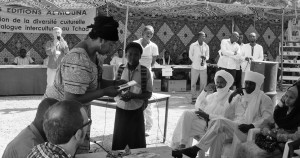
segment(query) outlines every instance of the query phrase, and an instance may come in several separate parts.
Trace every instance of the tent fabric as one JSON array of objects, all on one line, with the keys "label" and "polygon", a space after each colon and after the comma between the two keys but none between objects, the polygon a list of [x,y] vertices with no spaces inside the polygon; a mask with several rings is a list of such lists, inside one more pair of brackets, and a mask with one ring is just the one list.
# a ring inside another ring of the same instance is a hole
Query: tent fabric
[{"label": "tent fabric", "polygon": [[238,9],[244,8],[249,6],[254,7],[267,7],[275,9],[279,9],[285,7],[294,8],[295,6],[299,9],[299,0],[69,0],[67,1],[63,0],[59,1],[49,0],[0,0],[0,5],[19,5],[29,7],[33,7],[43,9],[85,9],[94,7],[98,7],[106,4],[106,2],[114,3],[117,6],[124,6],[144,8],[152,8],[169,9],[178,7],[183,6],[189,6],[202,4],[206,4],[215,5],[224,9],[229,3],[233,10]]}]

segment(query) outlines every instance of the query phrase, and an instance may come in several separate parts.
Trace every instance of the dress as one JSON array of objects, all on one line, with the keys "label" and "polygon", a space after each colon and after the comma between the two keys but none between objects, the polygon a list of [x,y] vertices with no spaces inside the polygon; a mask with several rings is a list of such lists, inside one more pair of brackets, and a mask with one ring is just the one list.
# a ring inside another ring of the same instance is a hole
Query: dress
[{"label": "dress", "polygon": [[[114,128],[112,146],[112,150],[124,150],[127,144],[130,149],[139,148],[146,148],[145,130],[144,121],[144,116],[143,112],[145,108],[145,101],[140,99],[132,99],[127,102],[125,102],[117,96],[115,99],[117,103]],[[141,67],[139,64],[136,69],[132,72],[128,70],[127,65],[124,69],[120,78],[129,81],[134,80],[139,84],[132,87],[131,86],[130,91],[137,94],[142,94],[141,83]],[[146,92],[152,92],[152,80],[149,69],[147,69],[147,81]]]},{"label": "dress", "polygon": [[[100,83],[102,76],[102,65],[99,59],[98,60],[97,65],[91,61],[87,53],[84,49],[80,48],[74,48],[64,57],[56,72],[55,80],[53,86],[48,87],[44,95],[45,98],[50,97],[59,100],[59,101],[64,100],[64,91],[74,94],[85,94],[86,92],[93,91],[100,87]],[[89,118],[91,117],[90,103],[84,103],[86,109],[88,114]],[[87,152],[89,149],[89,141],[85,139],[85,144],[82,150],[85,150],[82,152]],[[90,130],[90,126],[89,125],[88,135]]]}]

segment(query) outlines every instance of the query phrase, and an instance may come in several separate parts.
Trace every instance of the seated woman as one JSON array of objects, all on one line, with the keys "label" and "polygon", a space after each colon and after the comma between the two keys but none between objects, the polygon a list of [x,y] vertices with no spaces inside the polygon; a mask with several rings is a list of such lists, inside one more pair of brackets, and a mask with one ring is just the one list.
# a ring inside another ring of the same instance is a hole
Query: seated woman
[{"label": "seated woman", "polygon": [[[273,116],[274,123],[268,124],[261,128],[261,134],[276,137],[278,142],[280,146],[289,140],[296,140],[300,138],[300,134],[297,130],[300,125],[300,94],[299,96],[300,88],[300,82],[298,81],[297,83],[287,89],[286,93],[282,97],[280,101],[275,108]],[[268,156],[275,157],[281,157],[282,153],[275,152],[271,153],[268,153],[259,148],[254,142],[247,142],[242,144],[242,145],[238,152],[238,157],[242,157],[245,158],[245,155],[249,155],[246,157],[270,157]]]}]

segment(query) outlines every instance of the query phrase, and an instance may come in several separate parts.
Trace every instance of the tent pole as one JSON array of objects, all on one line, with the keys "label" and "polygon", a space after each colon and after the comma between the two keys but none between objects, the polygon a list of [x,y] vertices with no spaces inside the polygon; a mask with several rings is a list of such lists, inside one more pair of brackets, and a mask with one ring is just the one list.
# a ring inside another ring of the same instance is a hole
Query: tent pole
[{"label": "tent pole", "polygon": [[124,36],[124,40],[123,51],[123,55],[122,62],[124,65],[125,61],[125,53],[126,43],[127,33],[128,21],[129,7],[127,4],[126,11],[126,18],[124,31],[125,31]]},{"label": "tent pole", "polygon": [[284,33],[284,17],[285,11],[283,7],[282,18],[282,29],[281,44],[281,51],[280,49],[281,53],[280,56],[281,54],[281,66],[280,64],[281,68],[281,77],[280,86],[282,91],[283,86],[282,88],[283,84],[283,47]]}]

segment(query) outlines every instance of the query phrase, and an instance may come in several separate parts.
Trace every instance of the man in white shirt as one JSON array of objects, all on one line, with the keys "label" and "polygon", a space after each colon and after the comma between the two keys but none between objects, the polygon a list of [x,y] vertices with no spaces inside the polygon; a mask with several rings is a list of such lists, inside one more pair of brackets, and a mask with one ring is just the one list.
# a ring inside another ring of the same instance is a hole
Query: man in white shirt
[{"label": "man in white shirt", "polygon": [[[135,42],[140,43],[143,49],[143,53],[140,60],[140,64],[146,67],[150,70],[152,79],[153,81],[153,72],[151,72],[151,68],[154,66],[156,59],[159,54],[158,47],[156,44],[151,41],[150,41],[154,34],[154,29],[151,25],[147,25],[144,29],[142,34],[142,38],[139,39],[133,42]],[[153,123],[151,107],[151,105],[148,105],[146,109],[144,110],[145,124],[145,129],[146,133],[149,132],[152,127]],[[148,135],[147,133],[146,136]]]},{"label": "man in white shirt", "polygon": [[25,65],[34,64],[34,62],[31,57],[25,55],[27,54],[27,53],[25,49],[21,49],[19,52],[19,56],[14,59],[14,63],[12,64],[17,65]]},{"label": "man in white shirt", "polygon": [[[214,81],[215,81],[217,92],[214,92],[214,88],[212,88],[211,84],[208,84],[198,97],[195,106],[196,110],[190,110],[184,111],[178,121],[173,133],[171,147],[174,149],[178,148],[191,147],[193,138],[200,140],[205,133],[210,123],[208,119],[212,120],[212,119],[224,116],[226,110],[229,105],[228,99],[232,92],[229,88],[230,88],[234,81],[232,75],[224,70],[219,70],[215,75]],[[204,157],[204,152],[200,154]]]},{"label": "man in white shirt", "polygon": [[223,145],[226,139],[233,139],[232,150],[233,158],[235,153],[238,142],[245,142],[246,140],[248,131],[252,128],[260,128],[262,124],[272,118],[273,108],[273,104],[271,99],[264,92],[260,90],[262,84],[264,80],[264,75],[256,72],[247,71],[245,75],[245,87],[242,91],[237,89],[232,95],[235,95],[230,103],[229,107],[226,110],[224,116],[227,118],[220,118],[211,120],[211,125],[205,134],[196,146],[177,151],[176,155],[182,153],[190,157],[195,157],[199,150],[207,151],[210,147],[211,153],[210,157],[215,158],[219,158],[221,157]]},{"label": "man in white shirt", "polygon": [[198,33],[199,37],[197,41],[191,44],[189,50],[189,58],[190,58],[192,62],[191,77],[191,87],[192,99],[192,103],[195,103],[197,96],[198,96],[196,90],[196,83],[199,76],[200,74],[200,87],[199,94],[203,90],[207,83],[207,66],[206,62],[209,58],[209,47],[204,41],[205,37],[206,39],[206,34],[202,31]]},{"label": "man in white shirt", "polygon": [[[239,39],[239,34],[238,32],[234,32],[230,35],[232,36],[228,39],[223,39],[221,42],[221,48],[219,51],[220,57],[217,64],[219,68],[224,70],[228,72],[235,78],[236,76],[236,72],[238,61],[240,58],[240,47],[238,43],[237,42]],[[234,85],[235,87],[235,82]]]},{"label": "man in white shirt", "polygon": [[241,50],[242,62],[241,67],[243,72],[242,75],[242,83],[246,71],[250,71],[251,62],[252,60],[257,61],[263,61],[264,57],[263,51],[263,47],[260,45],[256,43],[257,38],[255,33],[250,33],[249,35],[249,39],[250,43],[244,44]]}]

